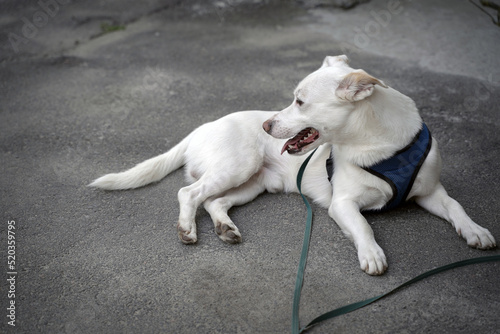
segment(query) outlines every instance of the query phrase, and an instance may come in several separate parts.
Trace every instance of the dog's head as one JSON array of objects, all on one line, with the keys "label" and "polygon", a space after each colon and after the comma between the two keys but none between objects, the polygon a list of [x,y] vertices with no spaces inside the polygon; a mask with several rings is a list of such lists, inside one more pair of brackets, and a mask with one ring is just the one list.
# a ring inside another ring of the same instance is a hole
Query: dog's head
[{"label": "dog's head", "polygon": [[268,120],[263,125],[264,130],[274,137],[284,139],[293,137],[284,144],[281,154],[286,151],[290,154],[304,154],[324,143],[334,141],[335,134],[343,128],[347,119],[360,102],[373,94],[376,85],[387,88],[383,82],[371,76],[362,70],[355,70],[349,66],[347,55],[326,57],[320,69],[312,73],[300,82],[294,92],[294,99],[292,104]]}]

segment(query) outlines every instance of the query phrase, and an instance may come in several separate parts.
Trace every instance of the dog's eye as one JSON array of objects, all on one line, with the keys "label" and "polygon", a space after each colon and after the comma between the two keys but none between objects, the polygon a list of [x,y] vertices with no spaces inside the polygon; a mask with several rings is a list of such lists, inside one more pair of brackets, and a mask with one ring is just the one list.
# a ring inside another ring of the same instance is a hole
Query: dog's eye
[{"label": "dog's eye", "polygon": [[298,98],[296,98],[296,103],[300,106],[301,106],[305,103],[303,101]]}]

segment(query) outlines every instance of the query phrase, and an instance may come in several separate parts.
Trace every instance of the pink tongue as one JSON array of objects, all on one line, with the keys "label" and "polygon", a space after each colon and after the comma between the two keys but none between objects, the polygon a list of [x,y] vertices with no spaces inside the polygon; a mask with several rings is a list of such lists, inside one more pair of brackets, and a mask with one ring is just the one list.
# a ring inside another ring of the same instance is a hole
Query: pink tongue
[{"label": "pink tongue", "polygon": [[[297,135],[289,140],[285,143],[282,149],[281,154],[285,153],[284,152],[289,150],[289,146],[292,146],[292,150],[293,149],[299,150],[299,144],[301,144],[301,146],[306,146],[304,145],[314,141],[315,140],[314,136],[310,136],[309,138],[305,139],[303,138],[310,132],[309,128],[302,131]],[[301,143],[298,142],[302,140],[303,142]]]},{"label": "pink tongue", "polygon": [[284,145],[281,151],[281,155],[286,151],[288,150],[288,146],[291,145],[294,147],[292,148],[298,149],[298,147],[297,143],[293,143],[293,139],[292,139],[288,141],[284,144]]}]

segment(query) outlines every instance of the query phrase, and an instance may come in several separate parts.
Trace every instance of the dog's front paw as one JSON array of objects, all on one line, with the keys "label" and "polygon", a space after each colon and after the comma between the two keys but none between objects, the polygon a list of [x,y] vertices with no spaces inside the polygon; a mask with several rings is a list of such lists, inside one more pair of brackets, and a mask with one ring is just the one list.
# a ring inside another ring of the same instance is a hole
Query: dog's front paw
[{"label": "dog's front paw", "polygon": [[220,237],[220,239],[224,241],[232,244],[239,243],[242,241],[241,235],[239,231],[235,225],[231,226],[227,224],[219,222],[218,221],[215,225],[215,230],[216,234]]},{"label": "dog's front paw", "polygon": [[183,244],[193,244],[197,242],[197,236],[195,231],[186,230],[178,224],[177,227],[179,238]]},{"label": "dog's front paw", "polygon": [[370,275],[382,275],[386,270],[388,266],[386,258],[382,248],[376,244],[369,246],[363,246],[359,247],[358,251],[358,255],[361,269]]},{"label": "dog's front paw", "polygon": [[494,238],[488,230],[478,225],[472,225],[461,228],[457,228],[457,233],[463,237],[467,242],[468,246],[484,250],[491,249],[496,247],[496,243]]}]

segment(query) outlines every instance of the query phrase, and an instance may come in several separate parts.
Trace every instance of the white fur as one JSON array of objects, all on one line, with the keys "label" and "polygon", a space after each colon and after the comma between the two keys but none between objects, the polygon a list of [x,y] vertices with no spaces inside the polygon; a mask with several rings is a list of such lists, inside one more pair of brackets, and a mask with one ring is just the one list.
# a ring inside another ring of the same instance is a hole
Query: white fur
[{"label": "white fur", "polygon": [[[113,190],[139,187],[159,180],[182,165],[186,165],[186,176],[190,185],[179,190],[180,212],[178,230],[181,241],[187,244],[197,242],[195,215],[197,207],[203,204],[213,220],[216,232],[222,240],[232,243],[241,241],[241,234],[226,212],[233,206],[245,204],[266,190],[270,192],[297,192],[296,177],[299,168],[306,157],[304,153],[320,147],[309,163],[304,176],[302,188],[303,193],[325,208],[357,248],[361,268],[370,275],[382,274],[387,269],[387,262],[383,251],[375,241],[373,232],[360,211],[382,208],[392,196],[392,190],[386,182],[359,167],[372,165],[390,156],[409,143],[419,130],[422,122],[414,101],[361,70],[355,70],[350,67],[346,56],[326,57],[321,68],[305,78],[296,89],[294,103],[280,112],[248,111],[234,113],[201,126],[168,152],[146,161],[125,172],[106,175],[94,181],[90,186]],[[482,249],[495,248],[495,240],[489,232],[472,221],[457,202],[449,197],[439,181],[441,162],[437,142],[433,139],[432,148],[416,179],[407,199],[414,198],[418,204],[432,213],[449,221],[470,246]],[[287,139],[310,127],[318,131],[320,137],[297,154],[279,153]],[[335,171],[331,184],[327,179],[325,163],[331,151],[334,155]]]}]

